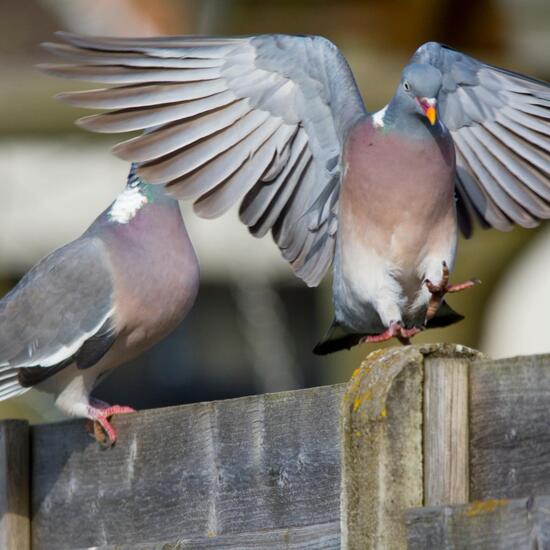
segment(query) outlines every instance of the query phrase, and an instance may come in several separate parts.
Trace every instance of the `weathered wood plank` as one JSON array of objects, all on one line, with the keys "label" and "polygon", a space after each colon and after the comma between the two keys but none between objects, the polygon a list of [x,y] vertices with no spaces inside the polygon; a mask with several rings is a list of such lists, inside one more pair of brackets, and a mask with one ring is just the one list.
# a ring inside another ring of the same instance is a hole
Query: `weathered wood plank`
[{"label": "weathered wood plank", "polygon": [[371,353],[354,375],[348,386],[342,405],[342,547],[348,550],[371,548],[405,548],[405,530],[401,515],[404,509],[422,504],[422,354],[414,347],[381,350]]},{"label": "weathered wood plank", "polygon": [[168,540],[200,539],[337,522],[339,518],[340,473],[339,412],[344,386],[331,386],[306,390],[148,411],[116,418],[115,425],[119,432],[119,441],[114,448],[104,451],[85,433],[82,421],[32,427],[33,548],[37,550],[74,548],[94,546],[150,544]]},{"label": "weathered wood plank", "polygon": [[496,500],[478,501],[467,505],[447,506],[415,509],[407,512],[406,517],[408,548],[412,550],[441,549],[466,550],[477,548],[489,550],[544,549],[550,548],[550,496],[509,500]]},{"label": "weathered wood plank", "polygon": [[429,357],[425,358],[424,375],[424,505],[429,506],[464,503],[468,502],[469,484],[468,462],[469,458],[468,421],[468,370],[469,360],[464,358],[442,357]]},{"label": "weathered wood plank", "polygon": [[286,550],[340,550],[340,526],[338,521],[333,523],[285,529],[267,530],[261,532],[224,535],[206,538],[181,539],[177,541],[169,541],[151,544],[138,544],[99,547],[95,550],[189,550],[212,549],[235,550],[272,550],[284,548]]},{"label": "weathered wood plank", "polygon": [[492,498],[518,498],[527,495],[550,495],[550,355],[513,358],[495,361],[483,361],[472,365],[470,375],[470,400],[471,404],[470,433],[470,499],[477,500]]},{"label": "weathered wood plank", "polygon": [[30,529],[29,506],[30,491],[29,476],[29,428],[27,422],[18,420],[9,420],[0,422],[0,548],[7,550],[30,550]]}]

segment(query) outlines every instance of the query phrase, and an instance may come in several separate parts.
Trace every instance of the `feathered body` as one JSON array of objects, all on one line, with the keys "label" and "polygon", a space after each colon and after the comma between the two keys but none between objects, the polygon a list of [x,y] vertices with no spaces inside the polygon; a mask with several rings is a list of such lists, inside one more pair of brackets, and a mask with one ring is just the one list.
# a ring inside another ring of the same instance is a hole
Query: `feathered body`
[{"label": "feathered body", "polygon": [[[454,197],[454,147],[448,131],[440,124],[432,127],[420,120],[414,121],[419,127],[413,139],[395,128],[396,122],[375,124],[371,115],[360,121],[351,129],[344,148],[344,171],[339,204],[339,223],[333,285],[336,322],[358,333],[375,334],[384,330],[391,321],[401,321],[408,327],[423,325],[430,294],[422,283],[426,278],[440,280],[442,260],[450,266],[454,264],[457,236],[456,211]],[[394,151],[399,151],[398,162]]]},{"label": "feathered body", "polygon": [[68,415],[95,418],[98,412],[88,397],[99,379],[107,372],[137,356],[168,334],[184,317],[194,302],[198,288],[198,264],[176,201],[166,196],[161,188],[144,184],[132,173],[127,187],[107,210],[101,214],[80,238],[50,254],[30,270],[15,288],[0,301],[0,400],[20,394],[32,387],[55,395],[58,407]]}]

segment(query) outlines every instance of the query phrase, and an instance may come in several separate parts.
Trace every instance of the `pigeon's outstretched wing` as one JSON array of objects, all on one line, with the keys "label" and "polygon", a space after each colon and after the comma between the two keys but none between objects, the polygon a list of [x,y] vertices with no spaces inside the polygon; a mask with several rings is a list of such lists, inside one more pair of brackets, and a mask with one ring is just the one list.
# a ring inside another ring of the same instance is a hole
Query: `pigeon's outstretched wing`
[{"label": "pigeon's outstretched wing", "polygon": [[29,387],[43,380],[74,361],[81,368],[91,367],[108,351],[115,339],[112,321],[114,312],[112,283],[109,259],[101,241],[93,238],[82,238],[59,249],[42,260],[27,273],[16,287],[0,301],[0,400],[22,393]]},{"label": "pigeon's outstretched wing", "polygon": [[539,220],[550,218],[550,84],[483,63],[435,42],[429,42],[420,47],[412,58],[412,62],[432,64],[442,72],[443,85],[438,98],[439,116],[452,134],[456,148],[457,172],[457,186],[460,205],[468,204],[483,222],[501,230],[509,230],[514,223],[526,227],[536,226]]},{"label": "pigeon's outstretched wing", "polygon": [[204,217],[217,217],[242,198],[239,216],[255,236],[263,236],[270,230],[283,255],[302,279],[311,286],[318,284],[332,262],[337,226],[337,204],[342,171],[342,147],[348,129],[366,112],[348,64],[335,46],[325,38],[313,36],[269,35],[237,38],[181,37],[137,39],[91,38],[59,33],[66,44],[45,44],[47,49],[77,64],[44,66],[45,70],[55,75],[117,85],[108,89],[62,94],[61,99],[78,106],[109,109],[107,113],[84,118],[79,123],[89,130],[107,132],[146,130],[143,134],[115,146],[115,153],[124,159],[139,163],[138,175],[150,183],[165,184],[169,192],[177,198],[194,200],[196,213]]}]

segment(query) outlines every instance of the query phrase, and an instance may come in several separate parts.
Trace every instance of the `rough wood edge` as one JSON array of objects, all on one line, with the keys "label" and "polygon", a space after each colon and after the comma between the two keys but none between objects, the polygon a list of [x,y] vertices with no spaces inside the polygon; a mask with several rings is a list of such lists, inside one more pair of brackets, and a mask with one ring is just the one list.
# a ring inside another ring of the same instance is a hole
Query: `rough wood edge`
[{"label": "rough wood edge", "polygon": [[[339,522],[328,523],[295,527],[284,529],[267,529],[261,532],[241,533],[199,538],[184,538],[174,541],[125,545],[110,545],[98,547],[97,550],[180,550],[213,549],[241,550],[245,548],[250,548],[272,550],[305,550],[315,548],[321,548],[327,550],[340,549],[340,535]],[[72,549],[74,550],[89,550],[89,548]]]},{"label": "rough wood edge", "polygon": [[352,377],[345,392],[342,404],[342,460],[341,515],[342,548],[350,550],[370,548],[400,549],[406,546],[406,535],[402,512],[409,507],[421,505],[423,492],[422,473],[422,365],[423,355],[414,347],[381,350],[371,353]]},{"label": "rough wood edge", "polygon": [[29,442],[29,427],[27,421],[17,420],[0,421],[0,548],[7,550],[30,550],[31,531],[29,506],[30,496],[29,469],[30,465],[29,460],[30,453]]}]

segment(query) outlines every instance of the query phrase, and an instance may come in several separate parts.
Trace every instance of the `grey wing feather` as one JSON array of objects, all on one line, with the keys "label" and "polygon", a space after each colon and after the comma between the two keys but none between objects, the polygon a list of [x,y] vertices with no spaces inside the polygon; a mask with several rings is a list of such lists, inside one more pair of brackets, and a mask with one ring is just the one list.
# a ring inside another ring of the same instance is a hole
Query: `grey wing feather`
[{"label": "grey wing feather", "polygon": [[82,362],[81,367],[86,368],[101,358],[114,341],[114,333],[111,322],[113,315],[113,293],[109,259],[101,242],[93,238],[83,238],[64,246],[42,260],[27,273],[16,287],[0,301],[0,400],[24,391],[24,387],[41,380],[46,376],[75,361]]},{"label": "grey wing feather", "polygon": [[347,131],[366,112],[348,64],[335,46],[323,37],[311,36],[268,35],[236,38],[197,37],[172,37],[153,39],[122,39],[82,37],[61,33],[64,44],[46,44],[47,49],[75,64],[46,66],[45,71],[61,76],[118,84],[111,88],[62,94],[61,99],[78,106],[111,110],[80,120],[81,125],[90,130],[104,132],[144,130],[143,134],[117,145],[113,151],[121,158],[139,163],[139,176],[152,183],[163,184],[174,197],[194,200],[196,213],[204,217],[220,216],[241,199],[240,217],[254,235],[261,236],[270,231],[285,257],[299,276],[312,286],[320,282],[332,262],[337,228],[337,204],[343,168],[341,154]]},{"label": "grey wing feather", "polygon": [[536,226],[540,220],[550,218],[550,84],[483,63],[435,42],[430,42],[420,47],[412,58],[413,62],[428,63],[438,68],[443,75],[443,84],[438,100],[440,117],[451,133],[455,143],[457,163],[457,190],[473,212],[488,224],[501,230],[510,230],[514,223],[526,227]]}]

